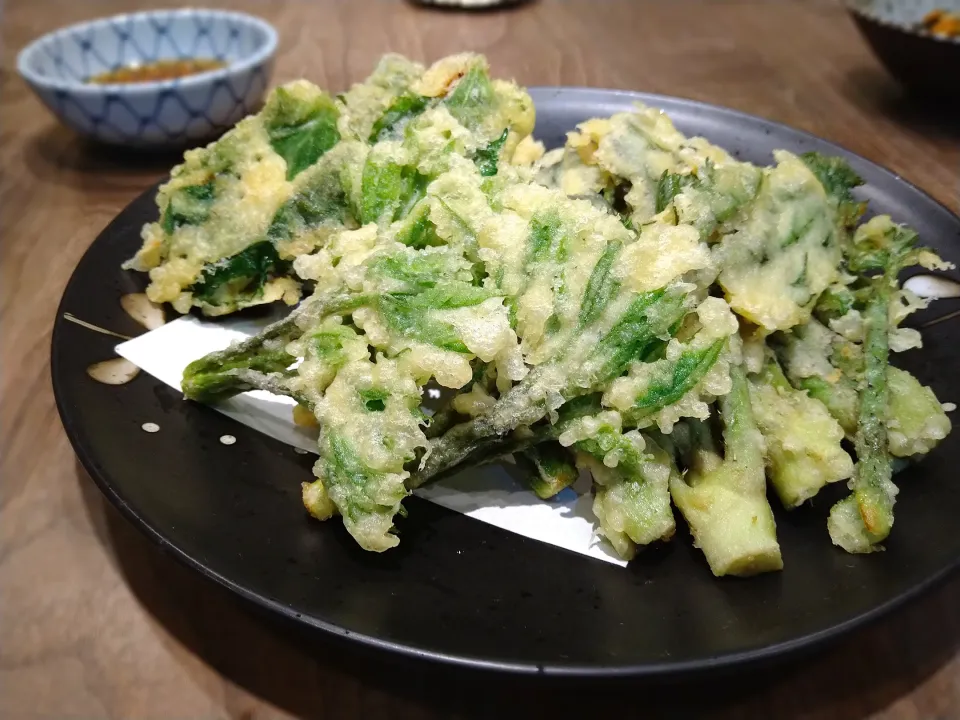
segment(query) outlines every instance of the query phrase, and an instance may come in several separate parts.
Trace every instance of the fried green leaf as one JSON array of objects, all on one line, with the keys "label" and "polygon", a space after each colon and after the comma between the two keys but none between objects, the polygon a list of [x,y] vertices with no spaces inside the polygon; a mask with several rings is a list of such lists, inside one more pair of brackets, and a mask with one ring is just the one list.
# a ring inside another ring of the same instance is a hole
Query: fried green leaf
[{"label": "fried green leaf", "polygon": [[279,87],[272,96],[270,105],[265,109],[265,126],[272,149],[285,160],[287,167],[286,179],[291,180],[313,164],[341,139],[337,124],[339,112],[333,100],[324,93],[306,101],[284,87]]}]

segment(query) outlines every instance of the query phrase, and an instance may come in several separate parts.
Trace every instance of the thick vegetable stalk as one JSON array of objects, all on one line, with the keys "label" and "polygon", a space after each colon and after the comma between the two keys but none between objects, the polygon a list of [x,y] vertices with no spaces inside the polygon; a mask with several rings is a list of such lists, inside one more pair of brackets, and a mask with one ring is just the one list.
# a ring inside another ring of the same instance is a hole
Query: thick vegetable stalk
[{"label": "thick vegetable stalk", "polygon": [[888,393],[886,374],[889,350],[887,318],[891,284],[895,281],[895,269],[893,278],[886,272],[877,283],[876,294],[869,300],[864,317],[865,327],[863,387],[860,393],[858,421],[855,443],[857,463],[852,486],[853,493],[832,508],[828,522],[828,528],[832,541],[851,553],[870,552],[890,534],[894,520],[893,510],[897,489],[892,480],[892,468],[887,446],[886,421]]},{"label": "thick vegetable stalk", "polygon": [[[670,506],[668,477],[676,471],[671,459],[654,440],[635,431],[622,432],[620,414],[602,408],[599,394],[580,396],[560,409],[557,422],[543,422],[531,429],[516,433],[492,446],[500,452],[513,453],[522,467],[521,454],[547,450],[558,441],[562,449],[577,452],[577,464],[590,472],[594,480],[594,511],[600,526],[600,532],[623,558],[631,559],[639,546],[668,539],[674,534],[675,523]],[[490,461],[493,456],[481,449],[466,459],[459,467]]]},{"label": "thick vegetable stalk", "polygon": [[897,277],[903,267],[918,260],[918,251],[914,248],[916,234],[906,228],[894,225],[887,216],[879,216],[857,229],[847,263],[852,271],[859,274],[871,288],[863,313],[862,385],[859,396],[858,421],[854,442],[858,461],[851,487],[853,494],[833,507],[827,526],[833,542],[851,553],[871,552],[890,534],[894,520],[894,507],[897,489],[893,482],[886,427],[889,391],[887,371],[889,354],[890,303],[898,288]]},{"label": "thick vegetable stalk", "polygon": [[[842,376],[798,378],[799,383],[827,401],[831,410],[852,440],[856,431],[857,407],[855,381],[862,371],[862,351],[859,345],[864,340],[865,330],[863,314],[867,304],[874,295],[876,279],[866,276],[852,276],[843,284],[836,284],[819,298],[814,315],[834,332],[818,327],[819,336],[830,336],[832,364],[841,371]],[[896,457],[909,457],[927,453],[950,432],[951,423],[932,390],[906,371],[889,365],[887,372],[888,394],[887,416],[888,449]],[[888,341],[890,353],[921,346],[922,340],[917,329],[898,327],[911,313],[926,306],[928,301],[918,298],[908,290],[896,287],[891,290],[888,317]],[[947,265],[929,251],[919,249],[905,253],[902,266],[920,263],[929,269],[946,269]],[[864,226],[874,228],[869,232],[882,235],[891,232],[888,219]],[[864,243],[865,230],[858,235],[860,244]],[[858,253],[856,244],[851,244],[850,254]]]},{"label": "thick vegetable stalk", "polygon": [[526,480],[531,490],[541,499],[550,499],[575,482],[580,475],[573,456],[569,450],[554,442],[545,442],[514,454],[517,466],[526,473]]},{"label": "thick vegetable stalk", "polygon": [[670,488],[673,499],[688,523],[697,546],[701,548],[714,575],[749,575],[782,569],[783,565],[772,511],[767,501],[762,438],[754,420],[746,378],[741,367],[732,367],[732,391],[719,400],[720,414],[724,427],[724,453],[722,458],[712,446],[709,427],[694,420],[690,425],[697,429],[688,457],[689,472],[684,476],[671,477]]},{"label": "thick vegetable stalk", "polygon": [[593,511],[598,521],[600,534],[606,538],[621,557],[628,560],[633,558],[639,546],[644,546],[656,541],[669,539],[675,533],[675,521],[670,507],[669,478],[676,473],[669,456],[651,440],[640,435],[637,431],[621,433],[617,413],[606,412],[592,418],[585,418],[561,437],[561,443],[572,440],[564,435],[583,433],[585,426],[591,426],[589,436],[575,441],[572,446],[578,451],[578,463],[591,472],[594,482]]},{"label": "thick vegetable stalk", "polygon": [[848,478],[853,474],[853,461],[841,446],[844,435],[843,430],[820,402],[791,386],[774,358],[768,358],[761,372],[750,378],[749,385],[751,402],[756,420],[765,442],[768,477],[785,508],[792,509],[816,495],[825,484]]}]

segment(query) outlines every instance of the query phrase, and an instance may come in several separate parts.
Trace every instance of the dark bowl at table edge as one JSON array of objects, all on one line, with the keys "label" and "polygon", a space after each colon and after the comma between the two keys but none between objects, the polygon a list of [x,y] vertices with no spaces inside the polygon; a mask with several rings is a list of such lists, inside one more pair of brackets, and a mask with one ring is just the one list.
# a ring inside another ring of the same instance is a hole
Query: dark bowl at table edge
[{"label": "dark bowl at table edge", "polygon": [[875,55],[891,75],[907,89],[928,100],[945,100],[960,107],[960,38],[946,38],[918,31],[904,24],[883,19],[859,9],[852,2],[846,2],[847,10]]}]

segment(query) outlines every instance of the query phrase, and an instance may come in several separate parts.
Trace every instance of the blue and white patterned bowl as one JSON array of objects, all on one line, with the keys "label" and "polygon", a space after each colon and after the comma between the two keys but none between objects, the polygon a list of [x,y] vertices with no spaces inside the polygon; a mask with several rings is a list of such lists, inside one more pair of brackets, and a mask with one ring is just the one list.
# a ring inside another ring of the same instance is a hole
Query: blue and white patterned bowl
[{"label": "blue and white patterned bowl", "polygon": [[[254,110],[262,98],[270,78],[278,33],[267,22],[246,14],[202,9],[188,9],[125,14],[70,26],[43,36],[24,49],[18,56],[18,71],[54,115],[79,133],[109,144],[161,149],[196,144],[218,134]],[[88,77],[125,66],[169,59],[189,59],[213,57],[228,64],[223,68],[170,80],[143,83],[101,84],[86,82]]]}]

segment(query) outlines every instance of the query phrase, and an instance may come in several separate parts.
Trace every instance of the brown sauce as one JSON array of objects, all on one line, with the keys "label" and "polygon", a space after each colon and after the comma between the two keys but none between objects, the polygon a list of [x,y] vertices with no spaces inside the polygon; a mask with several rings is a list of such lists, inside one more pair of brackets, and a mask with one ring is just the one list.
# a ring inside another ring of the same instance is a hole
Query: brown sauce
[{"label": "brown sauce", "polygon": [[150,63],[126,66],[88,77],[87,82],[99,84],[130,83],[138,83],[162,81],[210,71],[226,67],[226,62],[212,58],[192,58],[188,59],[180,59],[162,60]]}]

